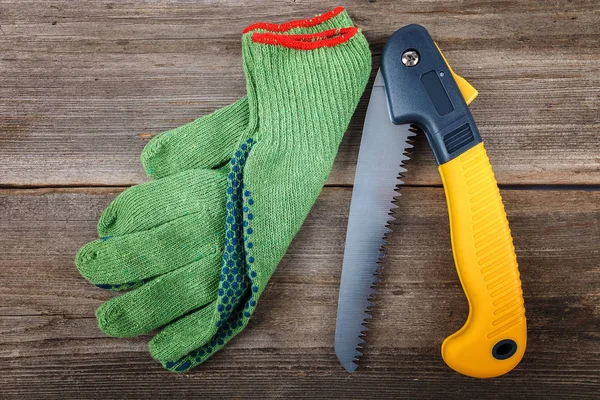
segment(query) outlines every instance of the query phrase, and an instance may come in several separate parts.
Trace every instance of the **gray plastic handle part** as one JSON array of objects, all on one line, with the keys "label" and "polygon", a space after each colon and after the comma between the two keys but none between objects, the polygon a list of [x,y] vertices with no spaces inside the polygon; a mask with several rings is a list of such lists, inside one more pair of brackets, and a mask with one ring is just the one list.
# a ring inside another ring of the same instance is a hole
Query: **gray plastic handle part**
[{"label": "gray plastic handle part", "polygon": [[[390,117],[394,124],[416,124],[425,132],[438,164],[446,163],[481,142],[480,134],[460,91],[448,67],[426,29],[419,25],[413,24],[402,28],[395,32],[386,43],[381,57],[381,71],[385,83]],[[418,53],[419,61],[413,66],[406,66],[402,60],[403,53],[412,49]]]}]

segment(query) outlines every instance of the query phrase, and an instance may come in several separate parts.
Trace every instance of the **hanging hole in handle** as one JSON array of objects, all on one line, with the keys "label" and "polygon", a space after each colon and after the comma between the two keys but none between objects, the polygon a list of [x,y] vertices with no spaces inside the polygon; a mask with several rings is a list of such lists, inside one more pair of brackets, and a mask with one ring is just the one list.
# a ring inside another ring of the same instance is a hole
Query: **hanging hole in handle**
[{"label": "hanging hole in handle", "polygon": [[499,360],[504,360],[509,358],[515,354],[517,349],[517,343],[510,339],[506,339],[502,340],[494,345],[492,352],[493,357]]}]

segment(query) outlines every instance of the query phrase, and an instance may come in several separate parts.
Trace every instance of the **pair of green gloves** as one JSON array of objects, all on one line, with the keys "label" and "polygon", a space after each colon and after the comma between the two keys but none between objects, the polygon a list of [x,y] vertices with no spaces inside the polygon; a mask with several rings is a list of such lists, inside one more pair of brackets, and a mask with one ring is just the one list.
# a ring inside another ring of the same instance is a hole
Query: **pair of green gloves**
[{"label": "pair of green gloves", "polygon": [[367,82],[371,69],[371,57],[367,42],[342,8],[338,7],[317,17],[280,24],[259,23],[246,28],[242,37],[243,60],[247,84],[247,97],[209,115],[153,138],[144,149],[141,160],[152,181],[130,188],[119,195],[102,214],[98,224],[99,239],[85,245],[76,255],[76,264],[81,274],[93,284],[104,289],[129,291],[102,304],[96,313],[100,329],[112,337],[132,337],[163,327],[149,343],[150,353],[170,371],[183,372],[197,366],[221,348],[246,326],[267,283],[314,203],[329,174],[340,142]]}]

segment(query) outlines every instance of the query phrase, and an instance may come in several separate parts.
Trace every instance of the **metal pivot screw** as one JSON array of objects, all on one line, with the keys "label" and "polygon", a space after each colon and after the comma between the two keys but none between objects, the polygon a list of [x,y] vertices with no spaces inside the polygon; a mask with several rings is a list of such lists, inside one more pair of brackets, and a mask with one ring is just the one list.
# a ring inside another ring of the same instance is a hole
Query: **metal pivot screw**
[{"label": "metal pivot screw", "polygon": [[411,50],[406,50],[402,55],[401,59],[403,64],[408,67],[412,67],[417,65],[419,63],[420,57],[419,53],[415,50],[409,49]]}]

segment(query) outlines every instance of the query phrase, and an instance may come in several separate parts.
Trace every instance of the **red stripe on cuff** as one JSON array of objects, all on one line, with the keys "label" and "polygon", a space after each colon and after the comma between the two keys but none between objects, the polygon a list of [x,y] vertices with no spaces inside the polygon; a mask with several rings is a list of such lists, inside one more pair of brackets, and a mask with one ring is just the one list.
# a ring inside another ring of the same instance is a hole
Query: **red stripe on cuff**
[{"label": "red stripe on cuff", "polygon": [[358,32],[358,28],[354,27],[333,29],[313,34],[298,34],[290,35],[270,33],[252,33],[252,42],[273,45],[278,45],[292,49],[305,50],[311,50],[323,47],[332,47],[347,41]]}]

